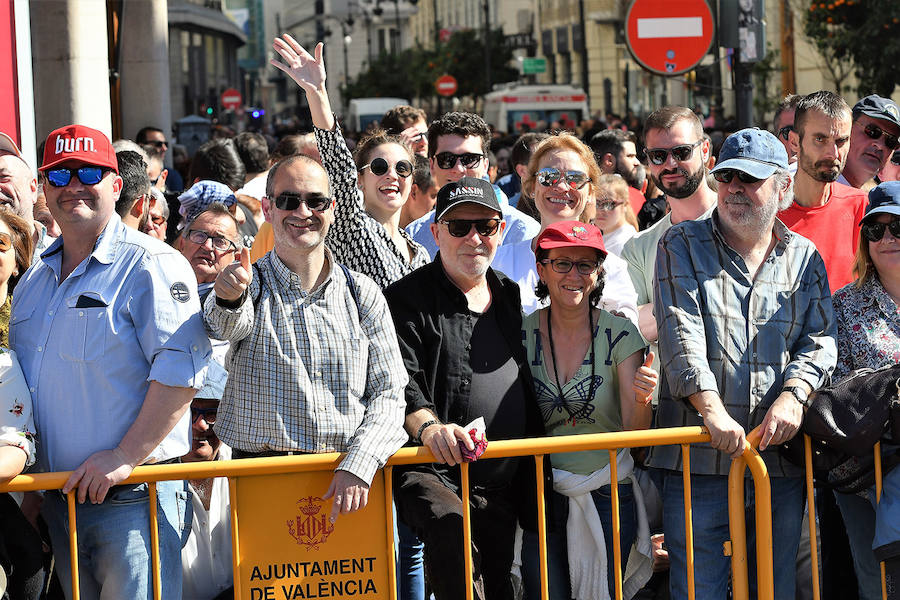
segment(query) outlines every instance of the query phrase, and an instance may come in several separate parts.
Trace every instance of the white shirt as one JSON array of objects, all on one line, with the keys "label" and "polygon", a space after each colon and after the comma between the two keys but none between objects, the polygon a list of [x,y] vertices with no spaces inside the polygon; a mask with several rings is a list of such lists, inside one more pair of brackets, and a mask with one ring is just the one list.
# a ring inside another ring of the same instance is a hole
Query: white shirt
[{"label": "white shirt", "polygon": [[237,195],[245,195],[260,200],[265,196],[268,173],[268,169],[249,181],[241,188],[234,193]]},{"label": "white shirt", "polygon": [[[228,480],[225,476],[213,479],[210,501],[210,510],[206,510],[198,494],[191,484],[193,514],[191,526],[191,534],[182,550],[183,580],[183,600],[210,600],[229,588],[233,586],[231,528],[230,523],[230,504]],[[231,449],[223,443],[220,448],[217,460],[231,460]]]},{"label": "white shirt", "polygon": [[625,223],[618,228],[608,233],[604,232],[602,236],[606,248],[609,253],[619,257],[625,242],[633,237],[637,234],[637,229],[628,223]]},{"label": "white shirt", "polygon": [[[538,277],[535,265],[535,256],[531,246],[532,240],[525,240],[514,244],[500,246],[491,265],[493,269],[500,271],[518,283],[524,312],[528,314],[546,305],[548,302],[540,302],[535,294],[535,287],[538,282]],[[614,254],[609,253],[603,264],[605,275],[605,285],[601,300],[601,307],[610,312],[621,312],[637,325],[637,294],[629,275],[626,262]]]}]

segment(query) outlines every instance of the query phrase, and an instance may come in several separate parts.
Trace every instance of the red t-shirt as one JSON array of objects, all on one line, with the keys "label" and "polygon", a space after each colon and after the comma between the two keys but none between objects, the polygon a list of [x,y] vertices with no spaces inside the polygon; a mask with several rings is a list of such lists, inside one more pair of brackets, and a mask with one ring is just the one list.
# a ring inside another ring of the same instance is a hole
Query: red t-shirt
[{"label": "red t-shirt", "polygon": [[638,214],[644,203],[646,199],[642,193],[638,190],[630,186],[627,186],[629,194],[629,202],[634,212],[635,216]]},{"label": "red t-shirt", "polygon": [[859,223],[863,218],[867,201],[866,192],[838,183],[830,183],[831,191],[829,200],[823,207],[802,207],[795,202],[787,209],[778,214],[778,218],[791,230],[809,239],[814,243],[823,259],[825,264],[831,290],[833,292],[854,280],[853,266],[860,233]]}]

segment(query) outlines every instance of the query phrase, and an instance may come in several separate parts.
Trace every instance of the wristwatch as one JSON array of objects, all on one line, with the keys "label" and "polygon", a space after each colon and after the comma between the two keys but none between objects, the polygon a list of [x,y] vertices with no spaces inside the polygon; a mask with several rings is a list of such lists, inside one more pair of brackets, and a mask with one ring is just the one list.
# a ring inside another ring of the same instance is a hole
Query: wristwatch
[{"label": "wristwatch", "polygon": [[808,407],[809,403],[809,395],[805,388],[801,386],[790,386],[783,388],[782,393],[791,393],[800,404],[805,407]]}]

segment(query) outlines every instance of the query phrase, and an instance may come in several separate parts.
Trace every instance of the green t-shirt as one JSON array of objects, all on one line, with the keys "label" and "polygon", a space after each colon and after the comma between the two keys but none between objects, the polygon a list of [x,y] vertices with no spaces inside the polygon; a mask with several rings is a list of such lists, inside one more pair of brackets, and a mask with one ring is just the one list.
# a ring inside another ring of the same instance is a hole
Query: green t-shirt
[{"label": "green t-shirt", "polygon": [[[547,309],[541,309],[529,315],[523,320],[524,340],[528,360],[535,384],[538,404],[547,434],[552,436],[622,431],[622,419],[616,366],[629,356],[646,346],[635,325],[630,320],[615,316],[604,310],[599,311],[593,340],[595,357],[594,376],[594,397],[589,399],[591,380],[591,351],[589,347],[582,365],[571,380],[563,385],[563,394],[574,419],[564,407],[555,380],[547,373],[545,356],[550,357],[550,349],[542,347],[539,329],[539,315]],[[575,473],[586,475],[607,465],[610,453],[606,450],[551,454],[552,467]]]}]

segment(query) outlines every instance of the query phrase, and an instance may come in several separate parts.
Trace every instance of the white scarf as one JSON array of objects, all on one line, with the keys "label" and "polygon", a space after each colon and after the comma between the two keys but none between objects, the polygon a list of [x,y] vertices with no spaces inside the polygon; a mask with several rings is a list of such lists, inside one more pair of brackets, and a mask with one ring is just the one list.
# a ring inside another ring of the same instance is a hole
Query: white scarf
[{"label": "white scarf", "polygon": [[[572,597],[578,600],[610,600],[607,578],[608,570],[604,531],[590,492],[611,483],[610,465],[603,468],[588,475],[579,475],[563,470],[553,469],[553,485],[557,492],[568,497],[567,542],[568,558]],[[637,516],[636,552],[632,553],[630,548],[622,548],[622,558],[628,566],[623,583],[623,598],[628,599],[634,596],[652,575],[652,562],[649,527],[642,492],[633,474],[634,463],[628,448],[619,451],[617,455],[617,473],[620,480],[631,479]]]}]

